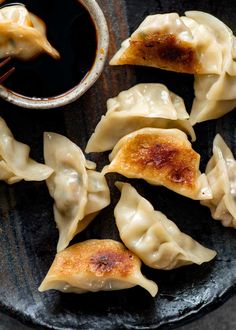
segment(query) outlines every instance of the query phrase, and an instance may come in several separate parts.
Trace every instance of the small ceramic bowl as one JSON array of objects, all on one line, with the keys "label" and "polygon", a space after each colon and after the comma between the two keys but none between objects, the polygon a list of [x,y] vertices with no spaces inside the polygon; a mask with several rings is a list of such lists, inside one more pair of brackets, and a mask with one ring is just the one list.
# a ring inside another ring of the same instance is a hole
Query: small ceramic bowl
[{"label": "small ceramic bowl", "polygon": [[9,102],[20,107],[34,109],[47,109],[59,107],[63,106],[72,102],[76,100],[84,94],[96,81],[99,77],[103,69],[106,59],[108,50],[109,40],[109,34],[106,21],[103,13],[101,9],[95,0],[78,0],[88,11],[93,22],[96,30],[97,38],[97,46],[96,55],[93,66],[89,72],[80,83],[71,89],[59,95],[51,97],[45,98],[38,98],[21,95],[1,85],[0,86],[0,97]]}]

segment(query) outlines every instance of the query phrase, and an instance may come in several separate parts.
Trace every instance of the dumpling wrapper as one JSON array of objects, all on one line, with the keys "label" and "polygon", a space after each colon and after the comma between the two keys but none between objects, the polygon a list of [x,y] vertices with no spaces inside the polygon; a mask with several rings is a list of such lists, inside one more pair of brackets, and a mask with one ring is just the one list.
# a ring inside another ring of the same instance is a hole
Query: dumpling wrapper
[{"label": "dumpling wrapper", "polygon": [[193,150],[191,144],[188,140],[186,134],[177,129],[169,129],[143,128],[124,137],[117,143],[109,157],[111,163],[103,169],[102,173],[104,174],[112,172],[116,172],[130,178],[136,178],[143,179],[153,185],[161,185],[182,195],[197,200],[208,199],[213,198],[207,180],[206,175],[200,173],[199,169],[200,155]]},{"label": "dumpling wrapper", "polygon": [[[196,74],[218,74],[221,72],[222,60],[222,49],[219,38],[222,36],[218,34],[208,25],[200,24],[192,18],[191,12],[186,12],[184,16],[180,17],[177,13],[160,14],[147,16],[131,37],[123,42],[121,48],[110,61],[110,65],[122,65],[126,64],[150,66],[178,72],[182,72]],[[214,16],[203,13],[209,21]]]},{"label": "dumpling wrapper", "polygon": [[212,15],[199,11],[187,11],[184,16],[180,16],[176,13],[160,14],[148,16],[131,36],[131,37],[122,43],[122,47],[115,55],[110,62],[111,65],[120,65],[129,64],[149,66],[155,67],[172,71],[195,74],[195,96],[190,116],[190,121],[192,125],[204,121],[218,118],[224,115],[236,107],[236,39],[229,27]]},{"label": "dumpling wrapper", "polygon": [[169,270],[194,263],[199,265],[205,262],[212,260],[215,256],[216,252],[203,246],[189,236],[181,232],[174,222],[168,219],[163,213],[154,210],[153,206],[144,198],[129,184],[120,182],[116,184],[121,192],[121,197],[115,208],[114,213],[120,236],[126,247],[134,253],[149,267],[158,269]]},{"label": "dumpling wrapper", "polygon": [[117,97],[109,99],[107,102],[107,111],[106,115],[102,117],[89,140],[85,151],[88,153],[91,152],[101,152],[111,150],[119,140],[122,137],[134,131],[145,127],[168,128],[178,128],[184,131],[191,136],[193,141],[195,141],[196,137],[193,129],[188,120],[189,116],[187,112],[182,98],[171,92],[163,84],[148,83],[150,84],[139,84],[125,91],[122,91]]},{"label": "dumpling wrapper", "polygon": [[139,285],[148,291],[153,297],[157,294],[158,288],[156,283],[145,278],[140,271],[141,263],[139,259],[134,254],[129,251],[119,242],[110,239],[104,240],[95,240],[95,239],[76,244],[57,254],[54,261],[45,278],[39,288],[40,292],[52,289],[58,290],[66,293],[68,292],[79,293],[118,290],[130,288]]},{"label": "dumpling wrapper", "polygon": [[94,171],[96,164],[86,160],[80,148],[64,136],[54,133],[44,133],[44,153],[45,163],[54,169],[53,175],[46,181],[50,194],[55,201],[54,208],[54,216],[59,232],[59,239],[57,247],[57,252],[65,249],[76,234],[84,230],[95,217],[98,212],[110,204],[110,192],[105,177],[101,173]]},{"label": "dumpling wrapper", "polygon": [[236,99],[230,100],[225,100],[213,101],[205,99],[202,100],[195,98],[193,104],[191,111],[190,117],[190,121],[192,125],[209,120],[217,119],[225,115],[235,109],[236,105]]},{"label": "dumpling wrapper", "polygon": [[217,134],[214,140],[213,145],[213,155],[209,161],[206,168],[206,173],[210,187],[211,187],[213,198],[210,200],[201,201],[201,204],[206,206],[210,209],[212,217],[216,220],[220,220],[224,226],[236,228],[236,162],[232,153],[229,148],[226,144],[221,136]]},{"label": "dumpling wrapper", "polygon": [[194,82],[195,97],[190,116],[190,120],[193,125],[199,122],[202,122],[208,120],[216,119],[224,115],[233,110],[236,106],[236,39],[229,27],[212,15],[209,19],[209,15],[201,12],[194,11],[189,13],[190,17],[200,24],[206,25],[210,27],[218,37],[222,50],[222,62],[221,71],[217,74],[207,74],[195,75],[195,84]]},{"label": "dumpling wrapper", "polygon": [[1,36],[0,43],[0,58],[4,58],[9,56],[17,58],[21,60],[28,60],[42,53],[46,53],[56,59],[61,58],[57,50],[51,46],[46,37],[46,27],[44,22],[34,14],[28,12],[24,5],[17,4],[15,5],[8,5],[0,8],[0,32]]},{"label": "dumpling wrapper", "polygon": [[47,179],[53,172],[52,168],[43,164],[38,163],[29,157],[30,149],[28,145],[22,143],[15,140],[12,134],[5,121],[0,116],[0,180],[3,180],[9,184],[13,184],[22,180],[29,181],[42,181]]}]

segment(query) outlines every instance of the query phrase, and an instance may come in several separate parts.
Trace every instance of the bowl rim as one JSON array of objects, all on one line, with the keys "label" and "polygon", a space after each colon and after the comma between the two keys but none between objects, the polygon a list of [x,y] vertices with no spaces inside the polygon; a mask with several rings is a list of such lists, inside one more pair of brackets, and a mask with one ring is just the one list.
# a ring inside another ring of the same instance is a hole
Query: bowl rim
[{"label": "bowl rim", "polygon": [[6,101],[20,107],[30,109],[36,109],[40,110],[61,107],[75,101],[80,97],[94,84],[101,74],[104,67],[107,56],[109,43],[109,33],[107,23],[104,15],[102,10],[96,1],[97,0],[76,0],[83,5],[88,12],[94,24],[96,30],[97,38],[97,43],[96,56],[93,65],[90,70],[80,82],[69,90],[61,94],[55,96],[43,98],[34,97],[30,97],[19,94],[7,88],[0,84],[0,96]]}]

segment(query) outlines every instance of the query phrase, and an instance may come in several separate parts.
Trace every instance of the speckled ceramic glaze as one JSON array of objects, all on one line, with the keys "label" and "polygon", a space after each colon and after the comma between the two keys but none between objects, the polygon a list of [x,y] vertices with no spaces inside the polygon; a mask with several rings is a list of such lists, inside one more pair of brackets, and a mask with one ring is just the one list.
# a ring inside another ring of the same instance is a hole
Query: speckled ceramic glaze
[{"label": "speckled ceramic glaze", "polygon": [[26,108],[37,109],[47,109],[59,107],[63,106],[72,102],[76,100],[84,94],[96,81],[100,75],[103,69],[105,62],[107,54],[109,41],[109,35],[107,25],[105,18],[101,9],[95,0],[78,0],[88,11],[94,24],[96,30],[97,36],[97,51],[95,60],[93,66],[89,72],[81,82],[73,88],[68,91],[65,91],[65,93],[52,97],[46,98],[37,98],[24,96],[17,93],[1,85],[0,86],[0,95],[3,99],[20,107]]}]

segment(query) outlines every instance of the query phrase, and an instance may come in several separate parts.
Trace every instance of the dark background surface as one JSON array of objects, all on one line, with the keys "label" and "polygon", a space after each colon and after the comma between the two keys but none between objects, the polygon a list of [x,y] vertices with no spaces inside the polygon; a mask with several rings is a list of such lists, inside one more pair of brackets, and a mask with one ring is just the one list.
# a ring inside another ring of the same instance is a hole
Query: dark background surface
[{"label": "dark background surface", "polygon": [[[52,327],[56,329],[133,329],[141,329],[166,325],[202,314],[217,306],[235,291],[236,275],[236,239],[234,230],[224,228],[217,222],[212,220],[208,209],[200,206],[199,202],[190,200],[160,187],[153,187],[141,181],[135,180],[131,183],[158,209],[163,212],[178,225],[180,229],[210,248],[216,249],[218,254],[215,260],[200,267],[192,266],[167,272],[152,270],[144,267],[143,272],[149,278],[157,282],[159,286],[159,295],[153,300],[141,287],[119,292],[102,292],[97,294],[75,295],[56,292],[38,293],[37,288],[45,275],[54,257],[58,235],[53,219],[52,206],[53,202],[49,197],[45,183],[30,183],[22,182],[10,187],[3,183],[0,184],[0,228],[2,232],[0,236],[0,310],[37,327],[42,326]],[[44,131],[53,131],[65,135],[84,149],[87,140],[104,111],[107,99],[130,87],[137,82],[161,82],[166,84],[171,90],[184,98],[188,110],[190,110],[193,93],[193,77],[149,68],[111,68],[107,65],[99,81],[77,102],[61,109],[41,112],[26,111],[0,101],[0,113],[7,122],[17,139],[30,145],[32,149],[32,157],[42,162],[42,135]],[[186,10],[193,9],[204,10],[215,15],[224,21],[236,32],[236,18],[235,1],[226,0],[222,9],[218,1],[197,1],[113,0],[99,0],[100,4],[104,10],[111,34],[109,59],[123,41],[149,13],[176,11],[182,14]],[[201,168],[203,170],[211,154],[213,137],[220,132],[236,156],[235,128],[236,114],[232,112],[219,120],[200,124],[196,126],[197,140],[193,147],[202,155]],[[112,194],[112,203],[74,242],[92,238],[111,238],[118,239],[117,230],[114,224],[113,209],[119,195],[113,184],[116,178],[113,174],[108,176]],[[216,325],[211,329],[233,329],[231,314],[233,310],[223,308],[197,322],[195,326],[210,329],[210,323]],[[107,154],[90,155],[100,169],[107,161]],[[235,298],[225,306],[235,306]],[[18,325],[11,323],[10,328],[20,329]],[[2,327],[10,322],[1,320]],[[195,329],[192,323],[188,329]]]},{"label": "dark background surface", "polygon": [[[232,330],[236,329],[236,316],[235,312],[236,304],[236,297],[233,297],[227,302],[222,306],[216,310],[204,316],[193,322],[187,324],[183,326],[178,327],[178,330],[197,330],[201,329],[206,330]],[[0,330],[31,330],[32,328],[24,325],[13,319],[5,315],[0,314]]]}]

